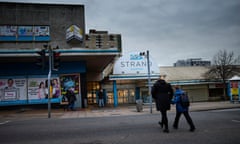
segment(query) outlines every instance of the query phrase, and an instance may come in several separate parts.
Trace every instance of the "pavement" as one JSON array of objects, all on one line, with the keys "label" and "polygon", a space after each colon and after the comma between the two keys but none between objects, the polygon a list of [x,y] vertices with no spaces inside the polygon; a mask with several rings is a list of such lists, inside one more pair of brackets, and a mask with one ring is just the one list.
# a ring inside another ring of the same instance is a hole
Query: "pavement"
[{"label": "pavement", "polygon": [[[92,105],[87,108],[77,109],[74,111],[64,111],[63,108],[52,108],[50,112],[51,118],[58,118],[62,119],[71,118],[80,118],[101,117],[124,116],[131,115],[155,114],[160,114],[158,113],[160,112],[156,111],[155,104],[152,105],[152,114],[150,104],[143,104],[143,110],[139,112],[138,112],[136,108],[136,104],[132,104],[130,105],[119,105],[118,107],[108,106],[101,108]],[[32,107],[16,109],[5,109],[1,108],[0,111],[0,122],[4,120],[11,120],[15,119],[22,120],[26,119],[43,118],[48,118],[48,112],[49,112],[47,108],[36,108]],[[190,112],[195,111],[205,111],[212,110],[227,109],[240,108],[240,103],[238,102],[232,103],[228,101],[222,101],[218,102],[199,102],[191,103],[190,108]],[[172,105],[171,109],[168,113],[175,112],[175,105]]]}]

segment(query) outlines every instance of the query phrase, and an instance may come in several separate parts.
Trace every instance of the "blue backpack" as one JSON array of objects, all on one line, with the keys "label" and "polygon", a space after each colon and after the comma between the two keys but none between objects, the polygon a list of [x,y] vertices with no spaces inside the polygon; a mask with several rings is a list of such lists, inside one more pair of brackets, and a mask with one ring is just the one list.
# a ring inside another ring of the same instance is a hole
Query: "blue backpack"
[{"label": "blue backpack", "polygon": [[189,98],[186,92],[183,92],[180,96],[180,103],[183,108],[186,108],[190,106],[190,103]]}]

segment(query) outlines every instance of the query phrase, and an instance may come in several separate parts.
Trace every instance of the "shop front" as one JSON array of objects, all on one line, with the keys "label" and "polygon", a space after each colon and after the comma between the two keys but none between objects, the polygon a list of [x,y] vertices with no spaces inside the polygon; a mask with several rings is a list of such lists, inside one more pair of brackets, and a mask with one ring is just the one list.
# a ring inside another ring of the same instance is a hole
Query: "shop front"
[{"label": "shop front", "polygon": [[[136,100],[141,99],[142,99],[144,103],[150,103],[150,96],[148,86],[152,85],[153,81],[159,78],[160,76],[158,67],[152,58],[149,55],[149,63],[146,56],[141,54],[140,52],[132,52],[124,55],[116,61],[113,69],[113,73],[109,78],[110,82],[106,84],[105,85],[106,91],[110,91],[109,92],[112,97],[111,100],[113,99],[114,100],[110,102],[116,107],[119,104],[129,104],[136,103]],[[148,72],[148,66],[150,70]],[[149,82],[148,80],[150,80],[150,84]]]},{"label": "shop front", "polygon": [[83,77],[84,73],[86,73],[86,66],[84,62],[78,61],[73,62],[62,62],[59,70],[54,72],[51,77],[50,88],[50,94],[48,94],[48,70],[42,70],[36,67],[34,62],[24,62],[17,63],[15,62],[1,63],[1,67],[3,68],[0,72],[0,106],[20,105],[39,104],[48,104],[48,96],[51,100],[51,103],[60,103],[62,99],[62,96],[66,94],[66,90],[70,88],[74,88],[75,95],[77,96],[76,107],[82,107],[82,89],[81,85],[85,85],[86,78]]}]

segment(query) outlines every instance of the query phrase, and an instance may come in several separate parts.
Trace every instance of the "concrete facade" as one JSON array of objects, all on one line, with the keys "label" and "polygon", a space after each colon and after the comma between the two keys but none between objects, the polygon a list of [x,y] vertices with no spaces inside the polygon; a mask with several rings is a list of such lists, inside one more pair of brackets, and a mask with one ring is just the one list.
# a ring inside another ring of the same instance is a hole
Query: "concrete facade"
[{"label": "concrete facade", "polygon": [[190,58],[192,59],[183,60],[179,60],[175,63],[174,64],[175,67],[178,67],[181,66],[179,67],[184,66],[210,66],[211,65],[211,61],[203,60],[200,58]]},{"label": "concrete facade", "polygon": [[[0,3],[0,16],[1,18],[0,25],[19,26],[50,26],[50,33],[51,41],[47,42],[53,47],[59,46],[60,48],[67,49],[74,47],[84,47],[84,41],[77,43],[66,43],[66,30],[73,24],[78,26],[82,30],[82,34],[86,33],[85,32],[85,22],[84,5],[73,5],[41,4],[37,4],[15,3]],[[4,48],[13,49],[17,48],[18,49],[24,49],[43,48],[43,46],[46,42],[20,42],[16,41],[14,42],[8,42],[0,43],[0,49]]]},{"label": "concrete facade", "polygon": [[199,66],[184,66],[180,67],[160,67],[160,71],[162,75],[164,75],[166,80],[174,86],[175,85],[176,85],[180,86],[183,90],[187,92],[191,100],[192,101],[196,102],[201,101],[205,101],[220,100],[223,94],[223,88],[222,84],[220,80],[210,80],[204,77],[204,75],[209,69],[209,67]]}]

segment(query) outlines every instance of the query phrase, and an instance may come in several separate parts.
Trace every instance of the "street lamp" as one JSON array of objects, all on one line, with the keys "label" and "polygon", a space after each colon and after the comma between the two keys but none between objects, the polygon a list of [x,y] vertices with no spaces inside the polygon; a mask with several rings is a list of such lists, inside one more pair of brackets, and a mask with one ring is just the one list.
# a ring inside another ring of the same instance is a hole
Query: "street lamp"
[{"label": "street lamp", "polygon": [[145,55],[145,52],[141,52],[140,55],[142,56],[146,56],[147,60],[148,75],[148,93],[150,100],[150,113],[152,113],[152,97],[151,92],[150,81],[151,83],[150,76],[150,65],[149,56],[149,52],[148,49]]}]

